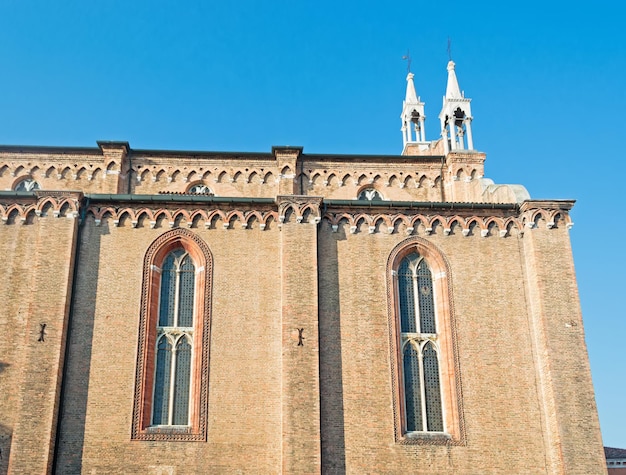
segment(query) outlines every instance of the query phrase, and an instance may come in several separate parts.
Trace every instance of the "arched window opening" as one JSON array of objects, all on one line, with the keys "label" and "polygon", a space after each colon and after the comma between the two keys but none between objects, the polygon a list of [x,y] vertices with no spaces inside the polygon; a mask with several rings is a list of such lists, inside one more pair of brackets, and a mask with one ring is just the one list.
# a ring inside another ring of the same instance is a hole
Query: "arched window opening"
[{"label": "arched window opening", "polygon": [[143,281],[132,431],[132,440],[146,440],[207,441],[209,361],[212,259],[209,248],[201,238],[189,230],[178,228],[160,235],[149,247],[144,260],[144,277]]},{"label": "arched window opening", "polygon": [[159,315],[157,330],[158,344],[157,342],[153,404],[152,425],[189,425],[189,409],[191,366],[191,359],[193,331],[194,298],[195,290],[195,267],[191,258],[183,249],[179,248],[170,252],[165,258],[161,272]]},{"label": "arched window opening", "polygon": [[444,432],[438,344],[439,336],[437,332],[432,273],[425,259],[416,252],[412,252],[401,260],[397,273],[397,286],[399,299],[400,337],[402,350],[402,374],[404,394],[404,419],[405,429],[408,434],[419,432]]},{"label": "arched window opening", "polygon": [[179,339],[176,349],[176,366],[174,386],[172,424],[175,425],[189,425],[189,401],[190,393],[191,357],[192,349],[190,344],[186,337]]},{"label": "arched window opening", "polygon": [[428,431],[443,431],[443,419],[441,403],[441,394],[438,356],[433,343],[429,342],[425,346],[423,350],[423,362],[425,386],[425,409]]},{"label": "arched window opening", "polygon": [[170,390],[172,350],[171,344],[165,335],[158,341],[157,350],[155,380],[155,387],[153,405],[153,425],[167,424],[169,419],[168,415],[169,411],[169,390]]},{"label": "arched window opening", "polygon": [[381,200],[383,199],[380,193],[374,188],[364,188],[358,195],[358,200],[374,201]]},{"label": "arched window opening", "polygon": [[38,190],[40,189],[38,182],[31,178],[26,178],[22,180],[15,186],[15,191],[23,191],[28,192]]},{"label": "arched window opening", "polygon": [[206,185],[202,183],[196,183],[189,187],[190,188],[186,191],[189,193],[199,194],[203,194],[211,196],[215,195],[214,194],[210,188]]},{"label": "arched window opening", "polygon": [[404,384],[404,389],[407,396],[405,399],[406,425],[407,432],[423,431],[423,421],[421,415],[421,379],[419,365],[419,352],[413,344],[407,343],[403,356]]}]

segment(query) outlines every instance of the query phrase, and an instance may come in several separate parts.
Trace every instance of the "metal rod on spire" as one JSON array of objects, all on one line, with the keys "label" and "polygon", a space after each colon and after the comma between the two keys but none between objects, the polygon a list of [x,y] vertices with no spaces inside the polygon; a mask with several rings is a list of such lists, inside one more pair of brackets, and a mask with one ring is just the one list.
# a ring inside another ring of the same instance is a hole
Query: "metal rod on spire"
[{"label": "metal rod on spire", "polygon": [[408,48],[407,50],[407,54],[403,56],[402,55],[402,59],[407,61],[407,73],[410,73],[411,61],[410,52]]},{"label": "metal rod on spire", "polygon": [[447,44],[447,50],[449,58],[449,61],[452,61],[451,50],[451,41],[450,37],[448,37]]}]

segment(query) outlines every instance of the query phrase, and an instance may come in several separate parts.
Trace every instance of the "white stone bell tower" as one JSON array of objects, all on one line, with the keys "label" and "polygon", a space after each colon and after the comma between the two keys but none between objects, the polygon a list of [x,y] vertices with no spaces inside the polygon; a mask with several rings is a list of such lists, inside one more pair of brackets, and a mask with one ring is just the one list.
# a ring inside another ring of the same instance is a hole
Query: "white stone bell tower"
[{"label": "white stone bell tower", "polygon": [[424,104],[417,95],[413,80],[414,74],[409,72],[406,79],[407,83],[406,94],[401,115],[404,152],[409,144],[417,144],[419,150],[423,150],[427,149],[429,145],[425,137],[425,119]]},{"label": "white stone bell tower", "polygon": [[446,93],[443,99],[443,106],[439,116],[441,122],[442,136],[446,155],[449,151],[474,150],[471,128],[471,123],[472,119],[470,103],[471,99],[465,98],[459,87],[455,71],[455,63],[450,60],[447,67],[448,73],[448,79]]}]

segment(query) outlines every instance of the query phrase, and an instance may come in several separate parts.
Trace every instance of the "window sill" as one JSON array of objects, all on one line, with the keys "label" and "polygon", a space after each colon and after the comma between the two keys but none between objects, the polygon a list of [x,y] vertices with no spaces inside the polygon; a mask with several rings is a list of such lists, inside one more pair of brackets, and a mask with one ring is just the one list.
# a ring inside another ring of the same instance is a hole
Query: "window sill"
[{"label": "window sill", "polygon": [[157,433],[189,433],[192,427],[188,425],[155,425],[145,428],[146,432]]},{"label": "window sill", "polygon": [[146,428],[137,434],[135,434],[130,438],[133,440],[156,441],[206,441],[206,437],[190,426],[172,426],[161,425],[157,426],[151,426]]},{"label": "window sill", "polygon": [[411,432],[405,433],[403,438],[397,442],[401,445],[456,445],[457,441],[454,440],[450,434],[443,432],[419,432]]}]

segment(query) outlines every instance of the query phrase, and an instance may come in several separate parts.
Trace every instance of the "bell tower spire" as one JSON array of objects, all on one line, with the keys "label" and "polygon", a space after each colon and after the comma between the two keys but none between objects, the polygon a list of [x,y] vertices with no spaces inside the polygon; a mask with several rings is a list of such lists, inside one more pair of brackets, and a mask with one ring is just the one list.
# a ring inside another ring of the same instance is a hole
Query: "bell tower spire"
[{"label": "bell tower spire", "polygon": [[415,75],[409,71],[406,78],[407,84],[406,93],[401,116],[402,125],[401,129],[403,136],[403,144],[405,151],[408,144],[419,144],[426,149],[428,145],[425,138],[425,121],[424,104],[420,99],[416,92],[413,79]]},{"label": "bell tower spire", "polygon": [[474,150],[471,128],[471,123],[472,119],[470,103],[471,99],[465,98],[459,87],[455,71],[455,63],[450,60],[447,67],[448,73],[448,79],[445,96],[443,98],[443,106],[439,116],[441,122],[442,136],[444,143],[444,147],[446,154],[451,151],[464,150]]}]

